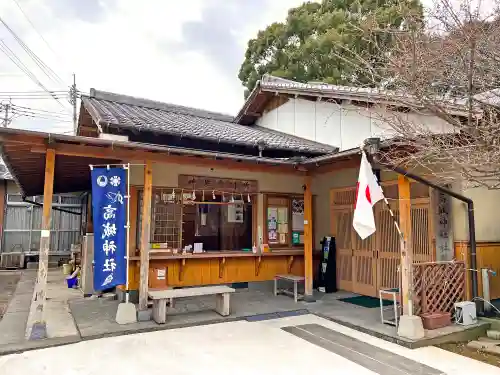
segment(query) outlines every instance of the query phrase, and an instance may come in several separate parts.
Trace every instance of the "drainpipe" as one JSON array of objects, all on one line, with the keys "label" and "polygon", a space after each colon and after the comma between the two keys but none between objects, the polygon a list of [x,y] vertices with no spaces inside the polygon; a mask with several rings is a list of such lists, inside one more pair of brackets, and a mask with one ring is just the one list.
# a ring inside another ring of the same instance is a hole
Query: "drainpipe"
[{"label": "drainpipe", "polygon": [[[380,167],[384,167],[409,178],[441,192],[467,204],[468,215],[469,233],[470,249],[469,262],[471,269],[472,291],[473,298],[478,296],[477,264],[476,247],[475,228],[474,205],[472,199],[466,197],[451,190],[435,184],[417,175],[411,173],[401,168],[394,166],[377,163]],[[376,154],[380,148],[380,138],[369,138],[365,141],[365,145],[364,147],[367,153],[371,156],[376,155]]]},{"label": "drainpipe", "polygon": [[472,290],[473,298],[478,296],[477,264],[476,249],[475,227],[474,206],[473,201],[469,198],[445,188],[428,181],[419,176],[406,171],[401,168],[393,166],[383,165],[387,168],[397,173],[428,186],[467,204],[468,215],[469,233],[470,248],[469,261],[470,261],[472,277],[471,276],[472,284]]}]

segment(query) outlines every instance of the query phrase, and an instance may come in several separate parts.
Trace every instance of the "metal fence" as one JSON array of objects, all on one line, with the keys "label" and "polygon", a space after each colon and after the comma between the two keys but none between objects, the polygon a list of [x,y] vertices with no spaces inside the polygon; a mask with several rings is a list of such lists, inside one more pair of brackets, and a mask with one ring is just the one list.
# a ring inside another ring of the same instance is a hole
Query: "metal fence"
[{"label": "metal fence", "polygon": [[[28,203],[23,201],[20,194],[7,194],[6,199],[6,207],[4,225],[4,231],[1,252],[39,252],[42,219],[42,215],[43,207]],[[80,234],[82,216],[56,210],[52,210],[50,252],[69,252],[72,244],[77,242]],[[62,209],[73,212],[84,212],[85,206],[79,196],[71,195],[54,195],[53,200],[53,207]],[[43,203],[43,197],[35,197],[28,199],[39,203]]]}]

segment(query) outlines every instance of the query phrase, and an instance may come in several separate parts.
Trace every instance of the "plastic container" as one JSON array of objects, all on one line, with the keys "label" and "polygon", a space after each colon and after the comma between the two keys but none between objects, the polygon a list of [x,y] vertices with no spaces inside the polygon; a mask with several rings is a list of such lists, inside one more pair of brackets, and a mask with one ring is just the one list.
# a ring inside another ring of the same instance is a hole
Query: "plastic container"
[{"label": "plastic container", "polygon": [[451,314],[448,312],[435,312],[431,313],[424,313],[419,316],[421,316],[424,329],[431,330],[445,327],[451,325]]},{"label": "plastic container", "polygon": [[77,285],[78,279],[77,277],[72,277],[74,278],[68,278],[66,279],[68,288],[73,288]]},{"label": "plastic container", "polygon": [[70,264],[63,264],[63,275],[70,275],[72,272],[72,265]]}]

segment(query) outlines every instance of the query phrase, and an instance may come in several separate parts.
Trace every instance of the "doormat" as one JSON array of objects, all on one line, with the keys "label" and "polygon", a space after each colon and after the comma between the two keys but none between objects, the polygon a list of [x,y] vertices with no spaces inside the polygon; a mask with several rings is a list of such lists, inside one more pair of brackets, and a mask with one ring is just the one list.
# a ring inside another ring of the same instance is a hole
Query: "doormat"
[{"label": "doormat", "polygon": [[[380,300],[377,298],[372,297],[368,296],[356,296],[354,297],[342,298],[338,300],[340,301],[360,306],[367,308],[373,308],[380,307]],[[393,304],[393,302],[389,300],[382,300],[383,306],[388,306]]]}]

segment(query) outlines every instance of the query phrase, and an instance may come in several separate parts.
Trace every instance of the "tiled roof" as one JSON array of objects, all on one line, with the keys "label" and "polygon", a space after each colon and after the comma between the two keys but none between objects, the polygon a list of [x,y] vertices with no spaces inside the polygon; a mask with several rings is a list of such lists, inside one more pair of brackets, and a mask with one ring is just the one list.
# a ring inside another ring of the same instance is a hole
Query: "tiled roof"
[{"label": "tiled roof", "polygon": [[101,125],[112,125],[124,128],[161,133],[237,145],[254,146],[262,144],[266,149],[287,150],[319,154],[333,152],[337,148],[257,126],[248,127],[233,122],[232,116],[191,108],[127,96],[99,91],[92,89],[90,95],[82,97],[83,105],[90,114],[95,122]]},{"label": "tiled roof", "polygon": [[[274,76],[265,74],[260,81],[260,87],[263,89],[274,90],[284,90],[288,89],[305,92],[317,93],[318,95],[325,94],[332,94],[340,96],[345,95],[349,95],[353,97],[364,98],[369,99],[374,101],[379,100],[402,100],[406,102],[411,103],[415,98],[405,92],[358,86],[350,86],[336,85],[320,82],[313,82],[303,83]],[[466,98],[461,98],[446,96],[436,97],[435,101],[442,101],[445,105],[454,106],[462,108],[466,105]]]}]

